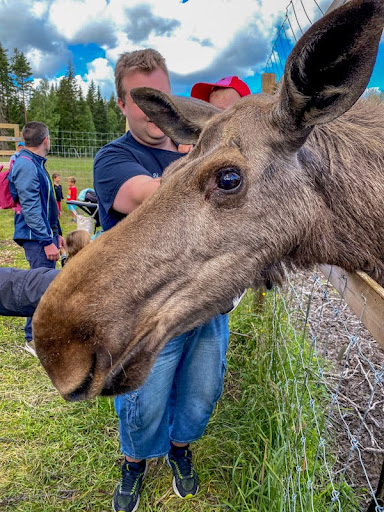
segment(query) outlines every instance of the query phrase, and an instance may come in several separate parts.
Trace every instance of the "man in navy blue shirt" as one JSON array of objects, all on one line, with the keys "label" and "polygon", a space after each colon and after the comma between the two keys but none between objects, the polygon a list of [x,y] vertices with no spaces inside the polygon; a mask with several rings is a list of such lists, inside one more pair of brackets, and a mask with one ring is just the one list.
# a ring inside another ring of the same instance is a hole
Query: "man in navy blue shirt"
[{"label": "man in navy blue shirt", "polygon": [[[193,497],[198,491],[198,478],[193,465],[189,443],[201,437],[212,413],[214,406],[222,391],[229,335],[227,315],[218,315],[209,322],[169,341],[159,355],[151,372],[143,386],[131,393],[116,397],[115,406],[119,419],[121,449],[125,457],[121,479],[114,492],[113,504],[115,512],[132,512],[138,509],[141,485],[146,472],[148,459],[165,455],[173,473],[173,489],[180,498]],[[100,208],[100,220],[104,230],[109,229],[137,207],[158,188],[163,171],[169,164],[182,156],[177,150],[177,145],[155,125],[149,119],[131,99],[130,90],[135,87],[148,86],[170,94],[171,90],[167,68],[163,57],[156,50],[149,49],[123,54],[118,60],[115,71],[115,80],[119,107],[126,117],[130,128],[128,133],[101,149],[96,156],[94,164],[94,185]]]}]

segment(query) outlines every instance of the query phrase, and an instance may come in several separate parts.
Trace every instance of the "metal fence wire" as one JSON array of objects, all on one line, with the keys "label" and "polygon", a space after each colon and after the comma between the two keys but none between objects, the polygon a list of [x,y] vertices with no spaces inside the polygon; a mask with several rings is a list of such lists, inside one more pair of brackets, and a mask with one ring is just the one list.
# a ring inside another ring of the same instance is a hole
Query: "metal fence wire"
[{"label": "metal fence wire", "polygon": [[[320,272],[310,273],[301,272],[289,276],[286,285],[274,292],[273,307],[273,336],[279,360],[288,364],[282,364],[284,377],[279,386],[285,399],[280,400],[281,415],[292,419],[284,427],[295,434],[287,437],[287,461],[296,461],[285,471],[284,511],[317,511],[314,496],[324,495],[324,510],[331,511],[359,510],[373,512],[383,512],[383,490],[377,490],[383,463],[384,449],[384,352],[343,300],[343,294],[339,294]],[[346,485],[354,490],[356,502],[347,509],[342,498]],[[365,299],[362,295],[363,311]]]},{"label": "metal fence wire", "polygon": [[278,81],[282,75],[284,71],[285,62],[289,54],[298,40],[305,32],[309,26],[323,16],[330,4],[330,0],[309,0],[304,3],[303,0],[292,0],[287,4],[286,13],[283,21],[277,32],[277,35],[271,49],[271,53],[266,63],[265,72],[270,73],[275,73]]}]

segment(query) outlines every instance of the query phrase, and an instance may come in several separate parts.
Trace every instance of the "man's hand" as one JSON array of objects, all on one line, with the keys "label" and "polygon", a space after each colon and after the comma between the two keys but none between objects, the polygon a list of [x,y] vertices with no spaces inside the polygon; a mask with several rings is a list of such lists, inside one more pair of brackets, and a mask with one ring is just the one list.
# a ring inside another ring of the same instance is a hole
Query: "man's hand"
[{"label": "man's hand", "polygon": [[181,153],[188,153],[192,150],[194,146],[193,145],[179,144],[178,147],[178,152]]},{"label": "man's hand", "polygon": [[44,247],[44,249],[47,259],[51,261],[58,261],[60,256],[59,254],[59,250],[58,249],[54,243],[51,243],[51,244]]},{"label": "man's hand", "polygon": [[59,250],[62,249],[66,249],[66,245],[64,237],[60,235],[58,235],[58,246]]}]

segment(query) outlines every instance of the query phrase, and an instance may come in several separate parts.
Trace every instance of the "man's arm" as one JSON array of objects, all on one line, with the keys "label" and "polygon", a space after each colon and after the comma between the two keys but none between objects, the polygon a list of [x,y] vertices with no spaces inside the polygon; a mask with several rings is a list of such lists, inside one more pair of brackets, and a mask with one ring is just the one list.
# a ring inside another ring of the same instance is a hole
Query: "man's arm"
[{"label": "man's arm", "polygon": [[43,294],[51,282],[58,274],[59,270],[44,268],[25,270],[14,268],[0,268],[0,315],[9,316],[32,316]]},{"label": "man's arm", "polygon": [[128,214],[138,207],[145,199],[153,194],[160,184],[160,178],[153,178],[143,175],[135,176],[127,180],[120,188],[113,203],[114,210],[124,214]]}]

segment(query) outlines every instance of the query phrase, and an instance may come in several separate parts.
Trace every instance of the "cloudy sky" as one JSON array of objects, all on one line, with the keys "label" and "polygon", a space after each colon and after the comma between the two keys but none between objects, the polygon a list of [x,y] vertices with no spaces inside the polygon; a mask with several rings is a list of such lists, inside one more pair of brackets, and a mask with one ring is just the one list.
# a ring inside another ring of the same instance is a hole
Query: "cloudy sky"
[{"label": "cloudy sky", "polygon": [[[0,0],[0,43],[7,49],[9,58],[15,47],[25,54],[31,65],[35,79],[44,78],[57,81],[64,75],[69,63],[74,65],[78,81],[86,92],[87,85],[92,79],[100,86],[104,96],[108,98],[114,89],[113,71],[116,60],[122,52],[149,47],[157,48],[165,57],[169,68],[174,93],[188,95],[193,84],[199,81],[216,81],[223,76],[236,75],[246,80],[252,92],[260,91],[260,74],[264,70],[279,28],[285,17],[289,0],[37,0]],[[293,30],[299,35],[298,24],[304,29],[308,26],[308,17],[313,21],[321,15],[317,5],[325,11],[332,0],[293,0],[294,11],[288,11]],[[384,43],[382,43],[379,58],[370,85],[384,90]]]}]

